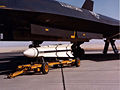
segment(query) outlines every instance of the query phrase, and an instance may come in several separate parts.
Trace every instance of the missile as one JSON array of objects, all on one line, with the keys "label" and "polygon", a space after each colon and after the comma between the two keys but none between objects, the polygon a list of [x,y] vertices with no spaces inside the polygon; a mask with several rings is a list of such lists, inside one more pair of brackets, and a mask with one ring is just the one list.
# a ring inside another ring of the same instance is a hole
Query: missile
[{"label": "missile", "polygon": [[56,45],[42,46],[34,48],[29,48],[31,49],[26,50],[23,52],[24,56],[31,58],[40,57],[69,57],[73,58],[74,57],[72,53],[72,49],[71,48],[72,44],[66,44],[62,45]]}]

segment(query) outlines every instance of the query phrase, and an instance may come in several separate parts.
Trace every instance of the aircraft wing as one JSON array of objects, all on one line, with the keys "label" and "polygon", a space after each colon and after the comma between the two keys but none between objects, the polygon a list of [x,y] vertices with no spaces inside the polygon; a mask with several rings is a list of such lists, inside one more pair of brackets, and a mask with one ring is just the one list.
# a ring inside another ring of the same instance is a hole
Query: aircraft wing
[{"label": "aircraft wing", "polygon": [[[68,41],[75,39],[77,36],[80,40],[84,40],[86,41],[90,39],[110,38],[119,38],[120,35],[119,30],[119,23],[120,21],[104,16],[100,14],[95,13],[91,10],[93,5],[90,6],[92,7],[86,7],[87,4],[84,4],[82,8],[75,7],[71,5],[56,1],[52,0],[0,0],[0,32],[3,39],[9,41],[9,40],[16,41],[20,41],[18,40],[24,41],[45,40],[49,41],[50,40],[58,40],[65,41],[70,40]],[[85,0],[88,1],[92,1],[90,0]]]}]

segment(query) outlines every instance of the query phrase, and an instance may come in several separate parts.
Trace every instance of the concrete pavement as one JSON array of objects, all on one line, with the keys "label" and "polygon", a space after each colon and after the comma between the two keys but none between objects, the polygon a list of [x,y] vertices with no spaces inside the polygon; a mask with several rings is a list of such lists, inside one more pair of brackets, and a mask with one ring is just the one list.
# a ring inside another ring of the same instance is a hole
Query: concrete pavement
[{"label": "concrete pavement", "polygon": [[[66,90],[120,90],[120,62],[119,57],[118,55],[110,54],[106,56],[105,56],[101,54],[88,54],[82,59],[85,59],[81,61],[81,66],[79,67],[67,67],[63,68],[65,81]],[[6,75],[10,72],[14,71],[15,67],[18,65],[23,63],[27,59],[20,53],[6,53],[4,54],[0,54],[0,90],[64,90],[63,87],[62,76],[61,72],[61,68],[55,69],[50,70],[48,74],[47,75],[37,74],[32,74],[22,75],[12,79],[5,79]]]}]

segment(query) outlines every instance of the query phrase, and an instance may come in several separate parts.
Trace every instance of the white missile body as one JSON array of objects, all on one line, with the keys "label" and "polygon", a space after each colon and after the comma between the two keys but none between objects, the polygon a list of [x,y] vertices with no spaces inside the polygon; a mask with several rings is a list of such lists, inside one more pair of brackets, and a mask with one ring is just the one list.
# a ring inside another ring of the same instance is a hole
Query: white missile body
[{"label": "white missile body", "polygon": [[74,57],[72,53],[72,49],[71,48],[72,44],[65,44],[63,45],[54,45],[44,46],[33,48],[27,49],[29,50],[24,51],[24,55],[31,58],[40,57]]}]

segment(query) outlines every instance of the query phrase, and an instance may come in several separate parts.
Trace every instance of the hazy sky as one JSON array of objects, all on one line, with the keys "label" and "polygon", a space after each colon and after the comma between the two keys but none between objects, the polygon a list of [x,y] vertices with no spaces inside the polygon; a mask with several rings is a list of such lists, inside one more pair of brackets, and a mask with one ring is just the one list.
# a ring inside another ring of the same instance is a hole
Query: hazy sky
[{"label": "hazy sky", "polygon": [[[120,21],[120,15],[118,14],[120,14],[119,10],[120,12],[119,8],[120,10],[119,6],[120,2],[119,0],[93,0],[94,2],[94,11],[97,13],[107,16],[117,19],[119,19]],[[27,46],[31,43],[29,42],[25,43],[27,42],[18,42],[20,43],[16,42],[8,42],[10,43],[6,42],[0,42],[0,47],[13,46]],[[59,1],[64,2],[78,7],[82,7],[83,4],[85,0],[56,0]],[[104,44],[104,43],[101,39],[100,41],[96,40],[93,40],[89,43],[92,44],[98,44],[96,43],[100,44]],[[119,42],[120,45],[120,40],[116,42]]]}]

